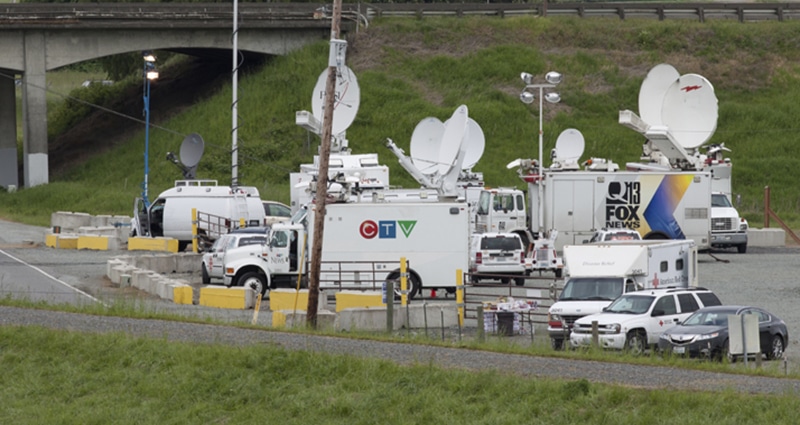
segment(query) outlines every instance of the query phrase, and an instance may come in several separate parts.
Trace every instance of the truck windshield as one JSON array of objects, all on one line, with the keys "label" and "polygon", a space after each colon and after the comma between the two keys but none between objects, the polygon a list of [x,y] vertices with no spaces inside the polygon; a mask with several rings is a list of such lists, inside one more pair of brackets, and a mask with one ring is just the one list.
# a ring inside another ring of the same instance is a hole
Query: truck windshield
[{"label": "truck windshield", "polygon": [[732,205],[726,195],[722,194],[712,194],[712,207],[724,207],[728,208],[732,207]]},{"label": "truck windshield", "polygon": [[643,314],[648,311],[655,298],[654,296],[644,295],[626,295],[617,299],[603,311],[605,312],[627,314]]},{"label": "truck windshield", "polygon": [[293,224],[298,224],[303,222],[301,221],[305,220],[305,218],[307,214],[307,209],[304,207],[302,207],[292,216],[290,222]]},{"label": "truck windshield", "polygon": [[487,191],[482,191],[480,195],[478,203],[478,207],[476,213],[480,215],[488,215],[489,211],[490,211],[491,193]]},{"label": "truck windshield", "polygon": [[575,278],[570,278],[567,282],[559,298],[559,301],[580,300],[604,300],[611,301],[620,296],[623,292],[623,279],[616,277],[579,277]]}]

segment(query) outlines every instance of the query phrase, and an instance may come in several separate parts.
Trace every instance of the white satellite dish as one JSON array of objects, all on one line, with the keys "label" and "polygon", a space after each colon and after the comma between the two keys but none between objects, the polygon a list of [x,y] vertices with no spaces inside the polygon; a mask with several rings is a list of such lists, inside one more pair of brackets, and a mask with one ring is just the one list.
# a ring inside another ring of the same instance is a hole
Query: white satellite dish
[{"label": "white satellite dish", "polygon": [[712,85],[705,77],[695,74],[687,74],[680,77],[678,81],[674,82],[666,92],[662,109],[662,115],[663,123],[677,142],[685,149],[694,149],[706,143],[716,130],[718,115],[718,101]]},{"label": "white satellite dish", "polygon": [[204,142],[201,136],[195,132],[185,137],[181,145],[179,153],[181,163],[185,166],[190,168],[198,165],[204,152]]},{"label": "white satellite dish", "polygon": [[555,154],[556,152],[555,160],[564,164],[576,164],[585,150],[585,138],[579,130],[570,128],[561,132],[556,141]]},{"label": "white satellite dish", "polygon": [[466,105],[460,105],[445,124],[445,130],[441,142],[437,164],[437,170],[441,176],[449,173],[458,157],[459,152],[461,149],[465,134],[467,130],[468,112]]},{"label": "white satellite dish", "polygon": [[659,64],[650,70],[642,84],[640,89],[638,102],[639,106],[639,115],[644,122],[652,126],[659,126],[664,125],[662,118],[662,108],[665,95],[670,86],[680,78],[680,74],[673,66],[666,64]]},{"label": "white satellite dish", "polygon": [[475,166],[482,156],[485,148],[485,136],[483,130],[477,122],[471,118],[468,118],[467,123],[466,133],[464,141],[466,151],[462,166],[462,170],[468,170]]},{"label": "white satellite dish", "polygon": [[438,118],[432,117],[427,117],[419,122],[413,131],[410,144],[410,155],[413,163],[419,171],[426,175],[433,174],[436,170],[436,166],[439,159],[439,150],[441,145],[441,141],[445,130],[445,126]]},{"label": "white satellite dish", "polygon": [[[356,116],[360,102],[360,89],[355,75],[349,67],[343,65],[337,68],[337,75],[335,89],[335,97],[332,127],[332,135],[336,136],[344,132],[353,122]],[[325,96],[327,84],[328,72],[328,68],[321,73],[316,84],[312,97],[312,112],[315,118],[320,122],[324,122],[324,116]]]}]

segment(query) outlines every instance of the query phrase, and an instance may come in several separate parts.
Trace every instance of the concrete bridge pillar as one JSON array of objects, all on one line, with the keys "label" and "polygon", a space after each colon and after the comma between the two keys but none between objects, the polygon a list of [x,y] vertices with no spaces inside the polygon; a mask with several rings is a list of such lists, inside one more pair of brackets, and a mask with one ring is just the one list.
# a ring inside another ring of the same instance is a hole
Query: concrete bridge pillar
[{"label": "concrete bridge pillar", "polygon": [[15,73],[8,71],[0,71],[0,187],[18,186],[17,144],[16,119],[16,103],[14,77]]},{"label": "concrete bridge pillar", "polygon": [[24,36],[23,104],[22,108],[24,148],[24,182],[26,188],[49,183],[47,132],[46,81],[46,39],[43,31],[27,31]]}]

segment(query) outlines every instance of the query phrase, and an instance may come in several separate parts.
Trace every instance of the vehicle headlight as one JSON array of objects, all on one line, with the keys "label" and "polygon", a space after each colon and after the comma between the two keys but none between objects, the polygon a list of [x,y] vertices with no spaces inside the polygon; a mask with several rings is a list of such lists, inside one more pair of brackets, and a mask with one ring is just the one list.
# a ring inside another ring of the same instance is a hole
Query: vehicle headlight
[{"label": "vehicle headlight", "polygon": [[620,333],[621,327],[621,325],[619,324],[610,324],[612,325],[607,325],[607,329],[609,333],[617,334]]},{"label": "vehicle headlight", "polygon": [[659,339],[668,340],[670,339],[670,335],[665,332],[660,334]]},{"label": "vehicle headlight", "polygon": [[699,335],[697,336],[696,340],[706,340],[715,338],[719,336],[719,332],[714,332],[714,333]]}]

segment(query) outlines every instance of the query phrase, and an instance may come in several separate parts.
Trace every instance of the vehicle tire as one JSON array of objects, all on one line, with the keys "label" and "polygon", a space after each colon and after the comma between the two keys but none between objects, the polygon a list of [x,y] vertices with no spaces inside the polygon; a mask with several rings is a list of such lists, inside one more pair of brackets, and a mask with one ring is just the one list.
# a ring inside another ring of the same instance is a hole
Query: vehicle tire
[{"label": "vehicle tire", "polygon": [[746,253],[747,249],[747,245],[746,243],[744,244],[737,245],[737,249],[738,253],[742,254]]},{"label": "vehicle tire", "polygon": [[551,348],[556,351],[561,351],[563,348],[564,341],[563,339],[551,338]]},{"label": "vehicle tire", "polygon": [[237,286],[248,287],[254,289],[258,293],[262,294],[262,296],[266,295],[267,289],[266,280],[264,276],[260,273],[256,272],[248,272],[241,276],[237,283]]},{"label": "vehicle tire", "polygon": [[209,275],[206,267],[205,264],[202,264],[202,283],[206,285],[209,284],[210,284],[210,277]]},{"label": "vehicle tire", "polygon": [[[421,289],[421,285],[415,274],[409,272],[408,285],[408,300],[412,300]],[[395,294],[397,298],[401,297],[401,288],[400,275],[399,271],[394,271],[387,276],[386,280],[392,280],[396,281],[395,286]]]},{"label": "vehicle tire", "polygon": [[178,252],[185,252],[186,249],[190,243],[189,241],[178,241]]},{"label": "vehicle tire", "polygon": [[479,282],[479,277],[475,274],[471,274],[469,278],[470,283],[474,284],[478,284]]},{"label": "vehicle tire", "polygon": [[729,347],[729,340],[726,339],[723,343],[722,347],[718,355],[718,359],[721,363],[726,360],[730,363],[735,363],[736,361],[735,357],[730,354]]},{"label": "vehicle tire", "polygon": [[780,359],[783,355],[784,349],[784,343],[782,337],[779,335],[774,335],[771,342],[770,347],[771,348],[770,352],[766,353],[767,359],[772,360]]},{"label": "vehicle tire", "polygon": [[520,278],[516,278],[514,279],[516,286],[524,286],[525,284],[526,279],[521,277]]},{"label": "vehicle tire", "polygon": [[501,278],[501,283],[505,285],[509,284],[510,280],[509,278]]},{"label": "vehicle tire", "polygon": [[562,276],[562,269],[559,268],[555,270],[555,277],[557,278],[561,278]]},{"label": "vehicle tire", "polygon": [[625,344],[625,348],[628,353],[638,356],[644,354],[646,346],[646,335],[643,331],[639,330],[635,330],[628,333],[627,338]]},{"label": "vehicle tire", "polygon": [[446,287],[445,290],[447,294],[454,294],[456,292],[456,288],[454,287]]}]

